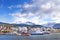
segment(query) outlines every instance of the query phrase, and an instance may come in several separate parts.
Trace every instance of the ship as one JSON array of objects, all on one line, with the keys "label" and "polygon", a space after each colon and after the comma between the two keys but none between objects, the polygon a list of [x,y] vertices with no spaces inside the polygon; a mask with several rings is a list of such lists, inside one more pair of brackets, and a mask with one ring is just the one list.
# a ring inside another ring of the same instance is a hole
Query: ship
[{"label": "ship", "polygon": [[44,33],[44,32],[39,30],[35,31],[34,30],[30,30],[29,33],[31,35],[43,35]]}]

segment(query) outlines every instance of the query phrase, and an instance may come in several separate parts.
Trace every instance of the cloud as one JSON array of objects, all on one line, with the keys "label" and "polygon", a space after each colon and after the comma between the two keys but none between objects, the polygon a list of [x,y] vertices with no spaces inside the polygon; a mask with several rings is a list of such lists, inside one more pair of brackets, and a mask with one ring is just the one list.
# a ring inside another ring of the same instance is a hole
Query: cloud
[{"label": "cloud", "polygon": [[36,16],[37,15],[30,12],[28,13],[22,13],[18,12],[18,13],[9,14],[13,16],[15,24],[16,23],[23,23],[28,21],[31,22],[38,24],[38,20],[39,18],[40,17]]},{"label": "cloud", "polygon": [[43,10],[47,10],[51,9],[54,5],[52,2],[48,2],[46,3],[41,5],[41,9]]},{"label": "cloud", "polygon": [[25,9],[33,7],[33,5],[25,3],[25,4],[20,5],[22,4],[12,5],[11,4],[8,8],[10,9],[17,8],[21,9],[19,8],[25,8]]},{"label": "cloud", "polygon": [[25,3],[23,6],[24,9],[25,7],[25,9],[33,7],[33,5]]},{"label": "cloud", "polygon": [[[43,14],[41,16],[44,16],[40,19],[45,20],[46,18],[47,22],[50,22],[50,21],[48,21],[48,19],[54,22],[56,22],[56,23],[59,22],[59,20],[60,20],[59,17],[60,17],[59,13],[60,14],[60,1],[59,0],[34,0],[35,3],[34,3],[34,6],[35,4],[38,4],[36,5],[40,10],[36,11],[39,12],[40,14]],[[49,18],[50,18],[50,19]],[[42,21],[43,22],[43,21]],[[44,22],[45,22],[45,21]]]},{"label": "cloud", "polygon": [[19,4],[17,5],[11,5],[7,8],[11,9],[15,8],[19,8],[23,7]]},{"label": "cloud", "polygon": [[54,11],[53,13],[52,11],[51,18],[51,19],[57,23],[60,23],[59,19],[60,21],[60,12],[58,11]]},{"label": "cloud", "polygon": [[14,7],[18,8],[23,7],[23,11],[25,12],[17,12],[12,14],[12,15],[14,18],[14,22],[20,23],[21,21],[23,23],[28,21],[38,24],[42,24],[52,22],[60,23],[59,19],[60,21],[59,17],[60,19],[60,1],[58,0],[31,0],[34,2],[31,4],[27,4],[27,3],[23,5],[17,6]]}]

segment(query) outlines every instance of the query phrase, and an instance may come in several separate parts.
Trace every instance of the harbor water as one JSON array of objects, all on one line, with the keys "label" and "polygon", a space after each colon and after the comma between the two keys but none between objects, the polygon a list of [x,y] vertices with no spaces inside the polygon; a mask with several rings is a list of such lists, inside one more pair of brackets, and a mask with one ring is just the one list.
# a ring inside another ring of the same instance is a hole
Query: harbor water
[{"label": "harbor water", "polygon": [[36,35],[24,36],[20,36],[8,34],[4,35],[0,35],[0,40],[60,40],[60,33],[52,33],[50,34],[40,35]]}]

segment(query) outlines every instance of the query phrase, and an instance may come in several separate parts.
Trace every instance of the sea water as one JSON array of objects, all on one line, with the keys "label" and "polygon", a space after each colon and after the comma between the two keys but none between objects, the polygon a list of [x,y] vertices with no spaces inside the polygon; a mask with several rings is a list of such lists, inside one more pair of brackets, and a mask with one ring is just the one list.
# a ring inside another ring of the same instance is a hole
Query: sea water
[{"label": "sea water", "polygon": [[60,40],[60,33],[52,33],[50,34],[40,35],[36,35],[24,36],[20,36],[8,34],[4,35],[0,35],[0,40]]}]

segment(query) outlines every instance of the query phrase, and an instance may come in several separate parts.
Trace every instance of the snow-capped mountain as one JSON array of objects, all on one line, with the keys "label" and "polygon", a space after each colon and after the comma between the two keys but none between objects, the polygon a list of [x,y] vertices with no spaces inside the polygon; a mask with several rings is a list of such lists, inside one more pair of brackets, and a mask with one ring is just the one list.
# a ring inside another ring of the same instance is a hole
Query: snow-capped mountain
[{"label": "snow-capped mountain", "polygon": [[35,25],[35,24],[31,22],[27,22],[24,24],[31,25]]},{"label": "snow-capped mountain", "polygon": [[58,23],[54,25],[53,28],[58,29],[60,29],[60,23]]},{"label": "snow-capped mountain", "polygon": [[54,24],[57,24],[55,23],[47,23],[45,24],[42,25],[48,27],[53,27]]}]

